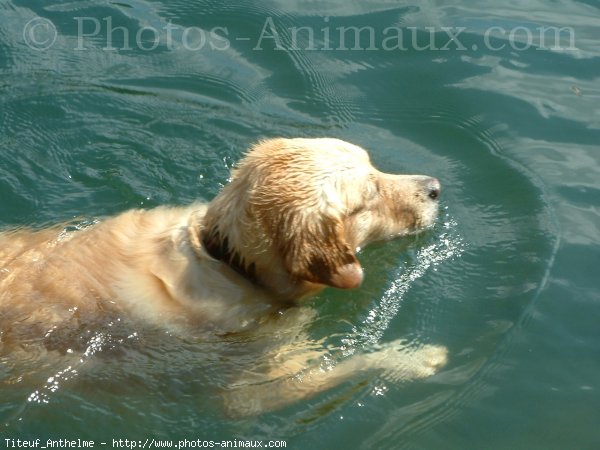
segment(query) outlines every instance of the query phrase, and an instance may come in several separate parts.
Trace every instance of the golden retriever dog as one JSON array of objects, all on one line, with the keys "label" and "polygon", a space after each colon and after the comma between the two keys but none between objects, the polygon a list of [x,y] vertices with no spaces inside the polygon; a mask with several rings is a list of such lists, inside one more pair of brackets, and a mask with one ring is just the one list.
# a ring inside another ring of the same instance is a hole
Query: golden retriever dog
[{"label": "golden retriever dog", "polygon": [[304,331],[316,313],[302,302],[326,287],[349,289],[360,287],[364,272],[355,253],[367,244],[418,232],[432,226],[436,218],[440,185],[437,179],[425,176],[385,174],[373,168],[366,150],[338,139],[277,139],[263,141],[251,148],[233,172],[231,180],[210,204],[195,204],[185,207],[160,207],[149,210],[131,210],[80,230],[68,231],[64,226],[38,231],[21,229],[0,233],[0,355],[25,348],[29,338],[89,316],[100,315],[106,309],[171,330],[195,328],[215,336],[254,333],[275,340],[280,331],[295,329],[294,340],[269,346],[269,363],[241,375],[223,397],[229,413],[240,415],[257,414],[324,391],[366,371],[393,371],[404,380],[429,376],[446,363],[446,348],[428,345],[408,349],[400,341],[344,358],[326,369],[317,364],[320,351]]}]

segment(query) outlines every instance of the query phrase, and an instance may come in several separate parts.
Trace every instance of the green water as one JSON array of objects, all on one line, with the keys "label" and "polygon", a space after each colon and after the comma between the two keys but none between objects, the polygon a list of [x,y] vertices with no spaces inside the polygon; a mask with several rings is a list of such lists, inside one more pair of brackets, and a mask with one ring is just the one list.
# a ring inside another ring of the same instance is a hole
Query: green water
[{"label": "green water", "polygon": [[[335,136],[369,148],[374,164],[388,172],[424,173],[438,177],[444,186],[439,224],[428,235],[366,249],[359,255],[367,273],[364,286],[353,293],[326,291],[314,301],[320,316],[312,332],[337,347],[358,349],[399,338],[447,345],[451,361],[437,376],[401,385],[373,375],[279,411],[244,420],[226,419],[215,405],[224,375],[241,355],[233,348],[216,355],[212,344],[128,325],[120,331],[97,330],[94,351],[82,366],[38,365],[34,354],[24,374],[0,353],[0,447],[11,443],[4,439],[92,439],[98,448],[110,448],[113,439],[223,439],[286,440],[287,448],[342,449],[592,449],[600,447],[600,287],[597,279],[600,262],[600,3],[592,1],[526,2],[427,1],[411,3],[384,1],[147,1],[139,0],[64,2],[4,0],[0,2],[0,226],[42,226],[69,219],[84,223],[131,208],[210,200],[227,180],[230,168],[249,144],[260,138],[278,136]],[[554,42],[539,36],[540,27],[566,27]],[[338,27],[366,27],[355,40],[350,31],[341,38]]]}]

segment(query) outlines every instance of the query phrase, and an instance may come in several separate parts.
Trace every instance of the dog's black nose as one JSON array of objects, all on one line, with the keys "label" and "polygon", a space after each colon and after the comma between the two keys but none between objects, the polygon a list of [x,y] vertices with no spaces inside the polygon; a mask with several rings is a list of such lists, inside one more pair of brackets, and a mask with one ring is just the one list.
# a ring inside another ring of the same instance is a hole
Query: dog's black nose
[{"label": "dog's black nose", "polygon": [[441,188],[439,181],[435,178],[432,178],[428,186],[428,197],[434,200],[438,198],[440,194]]}]

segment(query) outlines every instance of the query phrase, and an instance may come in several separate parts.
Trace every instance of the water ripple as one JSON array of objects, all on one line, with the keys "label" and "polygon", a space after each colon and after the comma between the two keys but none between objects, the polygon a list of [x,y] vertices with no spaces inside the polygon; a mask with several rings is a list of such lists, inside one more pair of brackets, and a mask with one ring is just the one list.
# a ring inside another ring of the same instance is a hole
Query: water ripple
[{"label": "water ripple", "polygon": [[353,328],[351,337],[344,340],[342,350],[346,356],[353,354],[359,348],[369,347],[378,344],[392,321],[397,315],[402,305],[402,300],[405,294],[413,285],[416,280],[421,277],[430,269],[434,270],[444,261],[460,257],[465,248],[464,240],[457,231],[456,220],[446,215],[443,219],[443,228],[434,243],[425,246],[417,251],[416,263],[403,268],[395,277],[391,285],[382,296],[377,305],[368,312],[365,320],[357,327]]}]

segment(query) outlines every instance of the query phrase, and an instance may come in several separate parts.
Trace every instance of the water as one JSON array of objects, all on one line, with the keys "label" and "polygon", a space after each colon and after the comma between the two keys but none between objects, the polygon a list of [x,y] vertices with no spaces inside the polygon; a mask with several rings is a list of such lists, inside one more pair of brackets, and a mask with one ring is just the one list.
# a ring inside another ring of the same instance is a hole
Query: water
[{"label": "water", "polygon": [[[417,172],[437,176],[443,184],[442,213],[436,228],[425,235],[362,250],[360,257],[367,274],[362,289],[352,292],[325,291],[314,303],[320,316],[310,333],[344,356],[395,339],[446,345],[451,355],[447,368],[431,379],[401,384],[377,376],[350,382],[313,399],[251,419],[224,418],[217,404],[226,376],[251,357],[238,345],[170,334],[116,321],[93,331],[75,351],[77,358],[46,361],[36,354],[17,367],[8,355],[0,355],[0,439],[77,438],[112,444],[112,439],[283,439],[290,448],[599,448],[599,289],[600,125],[600,4],[592,1],[532,2],[327,2],[295,1],[245,2],[188,1],[51,2],[4,0],[0,5],[0,226],[45,225],[68,220],[80,227],[129,208],[210,200],[227,180],[229,170],[252,141],[271,136],[335,136],[369,148],[375,165],[389,172]],[[371,27],[374,41],[367,33],[341,41],[337,27]],[[569,27],[556,42],[540,41],[539,27]],[[402,33],[404,43],[387,39]]]}]

